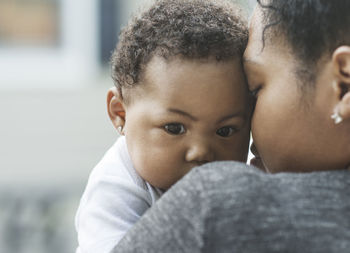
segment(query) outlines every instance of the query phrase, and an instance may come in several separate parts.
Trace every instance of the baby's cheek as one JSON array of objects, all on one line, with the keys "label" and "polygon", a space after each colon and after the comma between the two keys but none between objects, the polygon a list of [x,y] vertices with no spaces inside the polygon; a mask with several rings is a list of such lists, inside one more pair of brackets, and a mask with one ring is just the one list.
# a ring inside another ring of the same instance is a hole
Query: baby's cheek
[{"label": "baby's cheek", "polygon": [[146,151],[141,151],[143,152],[138,152],[138,155],[135,156],[134,159],[132,159],[134,163],[134,166],[138,174],[145,179],[151,177],[151,176],[153,172],[152,166],[152,162],[153,160],[152,156],[144,152]]},{"label": "baby's cheek", "polygon": [[147,164],[143,169],[144,179],[150,183],[154,186],[165,190],[169,188],[179,180],[183,175],[184,171],[187,167],[178,157],[167,154],[166,150],[164,150],[158,155],[154,155],[145,163]]},{"label": "baby's cheek", "polygon": [[134,165],[135,169],[140,176],[145,180],[155,186],[159,183],[160,179],[160,175],[162,175],[162,171],[160,171],[160,162],[159,156],[154,155],[154,153],[151,148],[149,148],[145,150],[141,150],[135,154],[133,161],[134,161]]},{"label": "baby's cheek", "polygon": [[249,142],[250,138],[249,137],[250,133],[240,133],[231,144],[224,149],[223,152],[225,152],[225,159],[222,160],[233,160],[242,162],[246,162],[248,154],[249,146]]}]

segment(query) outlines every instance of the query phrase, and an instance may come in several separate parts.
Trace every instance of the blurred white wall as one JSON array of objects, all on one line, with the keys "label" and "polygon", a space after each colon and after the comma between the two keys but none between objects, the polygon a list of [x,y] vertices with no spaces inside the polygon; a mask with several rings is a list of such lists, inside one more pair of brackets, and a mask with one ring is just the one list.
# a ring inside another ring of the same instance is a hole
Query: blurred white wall
[{"label": "blurred white wall", "polygon": [[97,0],[60,0],[59,5],[60,10],[59,17],[60,43],[58,47],[46,48],[24,47],[0,47],[0,88],[5,89],[24,89],[43,88],[47,89],[84,87],[97,79],[99,68],[97,60],[97,45],[98,41],[97,26]]},{"label": "blurred white wall", "polygon": [[[58,47],[50,48],[16,47],[0,47],[0,89],[35,89],[39,88],[50,89],[67,89],[87,87],[96,83],[101,76],[101,68],[98,58],[99,37],[98,28],[99,21],[98,10],[99,0],[58,0],[60,8],[59,16],[60,22],[60,43]],[[125,25],[131,13],[142,6],[151,2],[151,0],[131,0],[125,1],[119,0],[115,0],[123,10],[119,12],[120,24]],[[242,4],[246,8],[250,9],[256,0],[235,0]]]}]

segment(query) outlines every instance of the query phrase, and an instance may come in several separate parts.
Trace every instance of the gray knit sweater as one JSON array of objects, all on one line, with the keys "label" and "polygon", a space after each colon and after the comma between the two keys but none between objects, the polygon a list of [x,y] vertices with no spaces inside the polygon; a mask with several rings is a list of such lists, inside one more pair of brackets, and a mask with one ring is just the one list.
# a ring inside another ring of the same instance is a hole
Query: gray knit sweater
[{"label": "gray knit sweater", "polygon": [[167,192],[142,218],[127,234],[117,246],[114,252],[135,252],[139,253],[172,252],[187,252],[191,253],[204,252],[212,253],[217,252],[262,253],[285,252],[335,253],[350,252],[350,171],[345,170],[341,171],[318,172],[298,174],[292,173],[266,174],[253,167],[234,162],[215,162],[194,169]]}]

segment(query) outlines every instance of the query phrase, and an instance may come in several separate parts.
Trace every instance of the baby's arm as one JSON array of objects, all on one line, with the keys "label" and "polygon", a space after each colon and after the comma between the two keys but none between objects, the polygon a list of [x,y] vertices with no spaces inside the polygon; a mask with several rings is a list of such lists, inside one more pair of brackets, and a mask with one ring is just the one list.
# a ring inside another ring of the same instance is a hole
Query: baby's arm
[{"label": "baby's arm", "polygon": [[98,253],[110,252],[113,248],[125,234],[150,206],[150,200],[145,190],[130,181],[109,175],[105,175],[97,178],[91,176],[80,204],[76,217],[76,228],[78,235],[79,248],[77,249],[77,253],[100,252]]}]

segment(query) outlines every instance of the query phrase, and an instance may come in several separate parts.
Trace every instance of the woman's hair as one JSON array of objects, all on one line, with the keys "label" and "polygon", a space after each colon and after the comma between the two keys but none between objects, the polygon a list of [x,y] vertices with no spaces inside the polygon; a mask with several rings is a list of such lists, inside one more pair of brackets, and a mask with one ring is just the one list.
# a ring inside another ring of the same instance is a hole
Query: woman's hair
[{"label": "woman's hair", "polygon": [[[264,16],[264,27],[263,37],[264,45],[266,39],[274,39],[282,34],[298,59],[305,65],[314,66],[319,59],[327,53],[331,54],[338,46],[350,44],[350,0],[257,0],[263,10]],[[316,69],[311,69],[312,73]]]},{"label": "woman's hair", "polygon": [[162,0],[156,2],[145,12],[141,13],[141,15],[133,18],[127,26],[123,29],[119,38],[119,42],[111,58],[112,72],[112,77],[117,88],[128,87],[138,84],[146,65],[151,59],[155,55],[168,59],[175,56],[179,56],[187,59],[201,59],[212,58],[218,61],[223,61],[242,56],[246,46],[248,38],[248,33],[246,21],[241,16],[237,6],[229,2],[204,0]]}]

